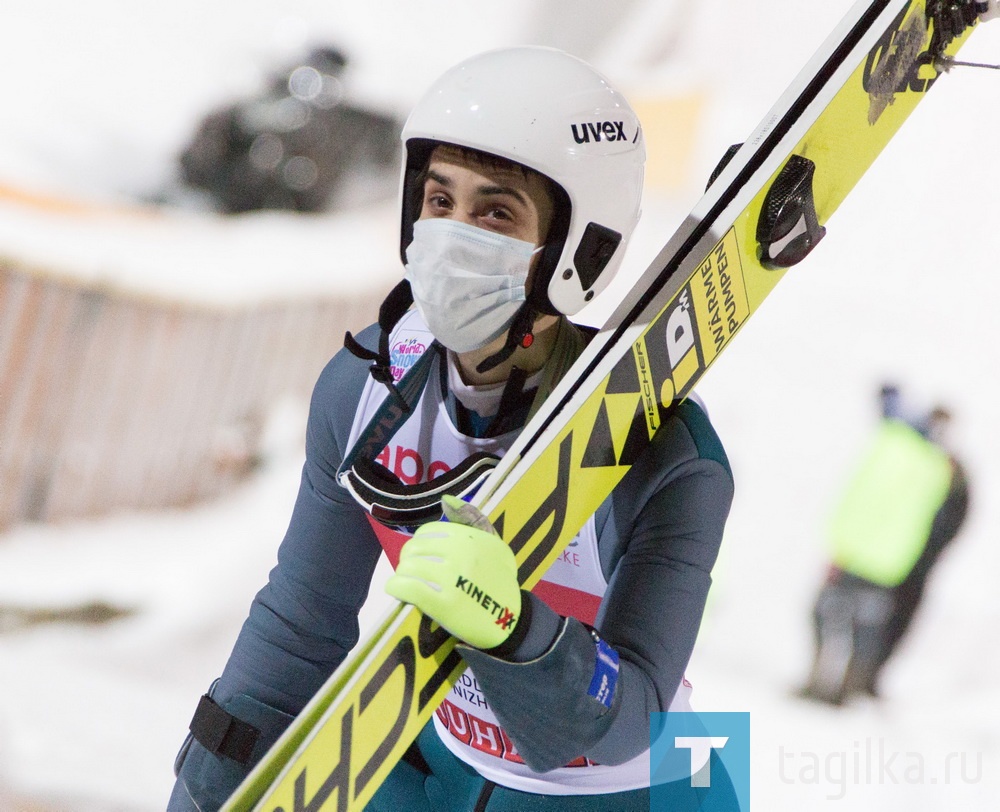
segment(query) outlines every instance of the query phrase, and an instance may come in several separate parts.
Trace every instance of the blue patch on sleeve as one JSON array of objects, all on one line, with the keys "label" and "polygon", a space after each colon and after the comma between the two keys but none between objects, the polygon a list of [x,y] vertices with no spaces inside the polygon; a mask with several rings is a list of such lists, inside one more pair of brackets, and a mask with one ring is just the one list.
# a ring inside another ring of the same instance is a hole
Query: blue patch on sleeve
[{"label": "blue patch on sleeve", "polygon": [[613,699],[619,672],[619,657],[616,651],[600,638],[596,638],[596,653],[594,673],[587,693],[609,709]]}]

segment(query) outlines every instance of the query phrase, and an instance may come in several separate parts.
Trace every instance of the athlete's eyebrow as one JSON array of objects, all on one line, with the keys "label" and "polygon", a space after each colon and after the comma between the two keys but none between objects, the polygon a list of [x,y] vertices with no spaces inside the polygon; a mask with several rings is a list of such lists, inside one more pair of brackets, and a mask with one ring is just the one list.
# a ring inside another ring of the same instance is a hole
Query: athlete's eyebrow
[{"label": "athlete's eyebrow", "polygon": [[428,169],[426,175],[427,179],[432,180],[441,185],[449,188],[452,184],[451,178],[443,175],[432,169]]},{"label": "athlete's eyebrow", "polygon": [[518,188],[488,184],[477,187],[477,191],[483,195],[508,195],[513,197],[523,205],[527,205],[527,198]]},{"label": "athlete's eyebrow", "polygon": [[[476,192],[484,196],[493,195],[508,195],[514,198],[523,205],[528,205],[528,201],[527,197],[521,190],[514,187],[499,185],[501,184],[484,184],[477,187]],[[427,179],[433,181],[446,188],[450,188],[454,185],[451,178],[433,169],[428,169],[426,175]]]}]

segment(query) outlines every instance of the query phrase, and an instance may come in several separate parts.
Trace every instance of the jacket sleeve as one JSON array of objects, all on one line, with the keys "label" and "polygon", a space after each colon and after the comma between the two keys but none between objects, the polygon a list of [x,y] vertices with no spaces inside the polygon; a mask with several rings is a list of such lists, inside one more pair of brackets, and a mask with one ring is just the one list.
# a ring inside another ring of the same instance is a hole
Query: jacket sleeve
[{"label": "jacket sleeve", "polygon": [[704,412],[695,404],[687,401],[667,422],[612,495],[610,515],[599,532],[602,563],[611,577],[596,622],[598,636],[619,656],[619,673],[608,705],[596,698],[590,686],[598,666],[598,647],[591,630],[575,619],[560,618],[534,595],[529,632],[514,654],[505,661],[475,649],[461,648],[490,704],[528,766],[539,773],[561,766],[582,755],[602,764],[618,764],[635,757],[649,747],[649,713],[666,711],[684,674],[696,638],[733,493],[732,476],[725,453]]},{"label": "jacket sleeve", "polygon": [[321,374],[313,393],[306,435],[306,459],[293,512],[268,582],[255,597],[223,672],[210,691],[215,704],[262,732],[246,765],[209,752],[189,736],[174,767],[179,777],[169,808],[170,812],[190,809],[213,810],[223,802],[356,644],[359,636],[358,614],[365,600],[381,549],[364,512],[337,483],[335,477],[365,380],[366,365],[341,350]]}]

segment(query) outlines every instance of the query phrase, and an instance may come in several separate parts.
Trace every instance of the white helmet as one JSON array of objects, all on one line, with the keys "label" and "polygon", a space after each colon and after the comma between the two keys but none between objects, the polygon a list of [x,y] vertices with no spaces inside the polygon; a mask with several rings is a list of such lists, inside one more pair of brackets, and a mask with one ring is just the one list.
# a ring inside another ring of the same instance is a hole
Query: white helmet
[{"label": "white helmet", "polygon": [[639,119],[623,96],[600,74],[583,61],[555,48],[525,46],[493,50],[467,59],[442,75],[418,102],[403,127],[402,229],[401,250],[404,258],[419,211],[420,190],[414,186],[435,143],[455,144],[510,159],[548,177],[558,188],[553,227],[537,267],[532,293],[533,305],[543,312],[573,315],[608,285],[621,263],[626,244],[639,218],[645,150]]}]

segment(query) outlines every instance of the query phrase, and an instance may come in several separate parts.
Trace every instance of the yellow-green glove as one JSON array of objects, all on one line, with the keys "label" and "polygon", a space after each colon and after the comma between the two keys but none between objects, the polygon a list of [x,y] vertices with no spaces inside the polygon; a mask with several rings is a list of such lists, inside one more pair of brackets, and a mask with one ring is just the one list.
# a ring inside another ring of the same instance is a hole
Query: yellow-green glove
[{"label": "yellow-green glove", "polygon": [[397,568],[385,585],[386,592],[397,599],[415,606],[459,639],[476,648],[491,649],[504,643],[514,631],[521,613],[521,597],[514,554],[477,508],[447,494],[442,501],[447,521],[432,522],[422,526],[403,546]]}]

